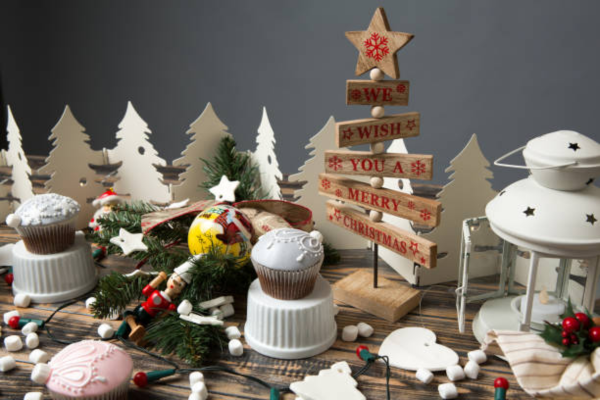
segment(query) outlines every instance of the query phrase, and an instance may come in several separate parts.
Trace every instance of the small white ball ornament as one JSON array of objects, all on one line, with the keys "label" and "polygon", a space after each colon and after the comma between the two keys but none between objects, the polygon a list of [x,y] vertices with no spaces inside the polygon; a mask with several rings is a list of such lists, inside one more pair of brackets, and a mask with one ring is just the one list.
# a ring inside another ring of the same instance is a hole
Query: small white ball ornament
[{"label": "small white ball ornament", "polygon": [[382,142],[375,142],[377,143],[372,143],[370,146],[371,153],[376,154],[380,154],[384,153],[385,149],[385,144]]},{"label": "small white ball ornament", "polygon": [[375,81],[379,81],[383,80],[385,76],[382,70],[378,68],[374,68],[370,71],[369,75],[371,80]]},{"label": "small white ball ornament", "polygon": [[370,180],[371,187],[378,189],[382,187],[384,183],[384,179],[380,177],[372,177]]},{"label": "small white ball ornament", "polygon": [[376,222],[381,222],[383,215],[383,213],[379,211],[371,210],[369,214],[369,217],[371,221]]},{"label": "small white ball ornament", "polygon": [[371,114],[373,118],[381,118],[385,115],[385,111],[384,107],[380,106],[373,106],[371,109]]}]

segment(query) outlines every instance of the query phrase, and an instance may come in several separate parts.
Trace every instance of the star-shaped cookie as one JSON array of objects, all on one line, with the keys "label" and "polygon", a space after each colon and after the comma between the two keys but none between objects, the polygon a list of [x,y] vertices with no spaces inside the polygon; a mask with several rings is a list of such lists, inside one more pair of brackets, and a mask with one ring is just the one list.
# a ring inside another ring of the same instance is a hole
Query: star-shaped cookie
[{"label": "star-shaped cookie", "polygon": [[123,255],[128,255],[133,252],[138,251],[147,251],[148,249],[146,245],[142,241],[144,235],[141,233],[133,234],[122,228],[121,228],[119,232],[119,236],[114,237],[110,239],[110,242],[115,245],[120,247],[123,251]]},{"label": "star-shaped cookie", "polygon": [[229,181],[228,176],[223,175],[218,185],[211,188],[209,190],[214,196],[216,201],[220,201],[235,202],[235,191],[241,182],[237,181]]},{"label": "star-shaped cookie", "polygon": [[395,53],[406,45],[415,36],[408,33],[391,31],[387,19],[384,9],[379,7],[376,11],[367,30],[346,32],[345,35],[359,51],[359,56],[355,73],[358,77],[373,68],[379,68],[387,75],[397,80],[400,76],[397,58]]}]

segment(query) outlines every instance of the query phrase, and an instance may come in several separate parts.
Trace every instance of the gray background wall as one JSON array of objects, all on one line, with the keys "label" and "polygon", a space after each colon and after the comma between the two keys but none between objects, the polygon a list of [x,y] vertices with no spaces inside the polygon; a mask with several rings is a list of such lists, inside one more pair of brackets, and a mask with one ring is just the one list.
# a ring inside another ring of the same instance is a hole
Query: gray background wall
[{"label": "gray background wall", "polygon": [[[152,141],[162,157],[171,162],[187,145],[186,129],[210,101],[243,149],[253,149],[262,106],[266,106],[277,137],[277,152],[282,172],[294,172],[308,158],[304,146],[332,114],[338,120],[368,117],[368,107],[344,105],[345,79],[352,79],[358,53],[343,35],[346,30],[365,30],[376,7],[385,6],[392,29],[416,34],[415,39],[398,54],[402,78],[411,81],[410,107],[389,108],[387,112],[421,111],[422,119],[421,137],[405,140],[410,152],[434,154],[436,161],[435,182],[444,184],[448,175],[442,171],[475,131],[489,160],[525,143],[529,138],[558,129],[571,128],[599,140],[600,45],[600,1],[493,1],[489,0],[303,1],[84,1],[3,1],[0,5],[0,89],[4,102],[11,105],[23,135],[25,152],[45,156],[51,148],[47,138],[67,103],[91,136],[93,148],[114,147],[117,126],[130,99],[153,131]],[[524,174],[495,168],[497,190]]]}]

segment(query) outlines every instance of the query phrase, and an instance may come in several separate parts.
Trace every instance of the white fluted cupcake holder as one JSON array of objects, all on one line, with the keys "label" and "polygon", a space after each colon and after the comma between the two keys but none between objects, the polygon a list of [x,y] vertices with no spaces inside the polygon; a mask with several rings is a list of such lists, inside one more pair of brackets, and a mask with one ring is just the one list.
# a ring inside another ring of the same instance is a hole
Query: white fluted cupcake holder
[{"label": "white fluted cupcake holder", "polygon": [[258,279],[253,282],[248,290],[247,320],[244,333],[247,342],[255,351],[270,357],[282,359],[298,359],[311,357],[327,350],[336,341],[337,329],[334,312],[332,291],[330,285],[319,274],[314,289],[307,297],[296,300],[279,300],[271,297],[264,293]]}]

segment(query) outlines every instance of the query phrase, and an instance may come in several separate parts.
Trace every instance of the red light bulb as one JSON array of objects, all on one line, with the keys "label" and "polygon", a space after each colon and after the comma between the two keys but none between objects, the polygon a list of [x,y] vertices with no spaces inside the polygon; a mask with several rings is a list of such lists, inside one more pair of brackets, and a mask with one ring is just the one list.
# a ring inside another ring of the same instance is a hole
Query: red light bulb
[{"label": "red light bulb", "polygon": [[508,390],[509,386],[509,382],[505,378],[501,377],[497,378],[496,378],[494,382],[494,387],[497,388],[502,388]]},{"label": "red light bulb", "polygon": [[356,348],[356,353],[359,359],[363,360],[363,359],[360,354],[362,350],[366,350],[369,351],[368,347],[364,345],[361,345]]},{"label": "red light bulb", "polygon": [[146,373],[140,371],[134,375],[133,380],[136,386],[142,388],[146,386],[148,382],[148,378]]},{"label": "red light bulb", "polygon": [[11,328],[15,329],[19,329],[20,328],[19,324],[20,318],[20,316],[14,316],[9,319],[8,324]]}]

